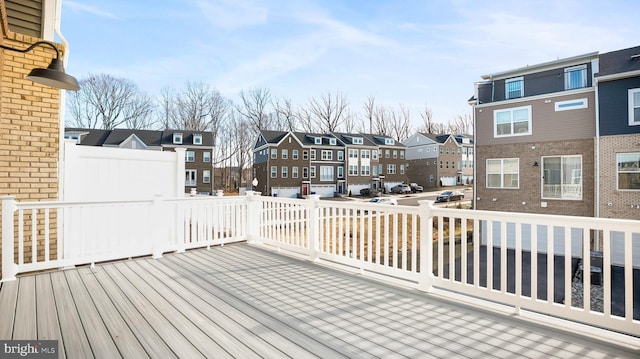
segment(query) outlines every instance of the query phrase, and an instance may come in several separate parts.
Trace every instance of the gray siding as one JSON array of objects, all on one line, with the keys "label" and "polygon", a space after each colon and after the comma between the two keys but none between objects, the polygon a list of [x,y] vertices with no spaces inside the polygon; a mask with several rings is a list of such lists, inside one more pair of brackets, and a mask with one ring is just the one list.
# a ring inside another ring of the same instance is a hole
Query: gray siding
[{"label": "gray siding", "polygon": [[10,30],[14,32],[31,36],[38,38],[42,38],[42,0],[22,0],[18,1],[12,0],[6,0],[5,5],[7,14],[7,18]]},{"label": "gray siding", "polygon": [[615,81],[599,82],[599,115],[600,133],[602,136],[640,133],[640,126],[628,126],[628,90],[634,88],[640,88],[640,77],[635,77]]}]

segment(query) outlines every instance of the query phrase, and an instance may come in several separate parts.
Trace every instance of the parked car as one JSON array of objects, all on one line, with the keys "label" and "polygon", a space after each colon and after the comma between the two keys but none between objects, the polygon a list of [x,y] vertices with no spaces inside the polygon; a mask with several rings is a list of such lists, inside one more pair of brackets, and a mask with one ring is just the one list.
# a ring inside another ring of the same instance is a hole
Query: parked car
[{"label": "parked car", "polygon": [[444,191],[443,193],[437,196],[436,201],[437,202],[448,202],[452,201],[461,200],[464,198],[464,194],[462,192],[456,191]]},{"label": "parked car", "polygon": [[397,199],[390,197],[375,197],[368,201],[368,203],[375,204],[395,205],[397,205]]},{"label": "parked car", "polygon": [[360,195],[363,196],[377,196],[381,193],[379,190],[371,188],[364,188],[360,190]]},{"label": "parked car", "polygon": [[392,193],[400,194],[404,194],[411,193],[411,188],[406,184],[400,184],[391,188],[390,191]]},{"label": "parked car", "polygon": [[421,192],[423,192],[423,187],[419,185],[416,183],[410,183],[410,185],[409,185],[412,191],[412,193]]}]

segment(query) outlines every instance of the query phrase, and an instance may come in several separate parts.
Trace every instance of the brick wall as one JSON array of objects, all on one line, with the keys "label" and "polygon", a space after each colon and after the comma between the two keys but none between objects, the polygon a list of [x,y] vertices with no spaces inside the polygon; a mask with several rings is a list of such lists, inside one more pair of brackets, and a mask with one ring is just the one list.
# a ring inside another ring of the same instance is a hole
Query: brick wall
[{"label": "brick wall", "polygon": [[630,135],[608,136],[600,136],[600,199],[599,203],[600,209],[600,217],[609,218],[632,219],[640,220],[640,209],[634,207],[640,204],[640,191],[621,191],[617,190],[617,180],[616,153],[640,152],[640,134],[632,134]]},{"label": "brick wall", "polygon": [[[25,54],[1,49],[0,57],[0,195],[14,195],[18,201],[32,201],[53,200],[58,197],[58,174],[60,90],[37,84],[25,78],[34,67],[47,67],[50,61],[55,55],[55,50],[40,46]],[[0,29],[3,33],[2,44],[15,48],[24,49],[39,39],[7,31],[6,21],[3,15],[3,23]],[[50,249],[53,255],[56,251],[56,213],[52,212],[50,218],[52,224],[51,233],[54,244]],[[42,258],[44,251],[43,244],[38,243],[38,255]],[[39,220],[38,227],[39,234],[44,232],[43,224]],[[30,253],[32,244],[28,243],[24,251]],[[25,233],[31,233],[31,228],[25,228]]]}]

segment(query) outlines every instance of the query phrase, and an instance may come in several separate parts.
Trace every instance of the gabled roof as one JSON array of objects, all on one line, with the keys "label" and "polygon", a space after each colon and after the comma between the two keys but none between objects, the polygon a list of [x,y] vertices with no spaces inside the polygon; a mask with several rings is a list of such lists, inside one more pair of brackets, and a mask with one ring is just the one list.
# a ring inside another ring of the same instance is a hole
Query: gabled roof
[{"label": "gabled roof", "polygon": [[[208,131],[195,131],[175,129],[170,129],[162,131],[162,137],[161,142],[163,146],[182,146],[193,145],[196,147],[204,146],[205,147],[214,147],[213,134]],[[183,137],[182,144],[173,144],[173,135],[176,133],[182,133]],[[193,139],[196,134],[202,135],[202,144],[198,145],[193,143]]]},{"label": "gabled roof", "polygon": [[105,140],[109,134],[111,130],[90,129],[76,128],[65,128],[65,133],[76,133],[81,135],[79,144],[83,145],[94,146],[102,146]]},{"label": "gabled roof", "polygon": [[609,52],[600,55],[599,66],[599,71],[596,75],[598,78],[611,75],[637,71],[640,71],[640,46]]},{"label": "gabled roof", "polygon": [[341,142],[345,145],[352,145],[352,139],[357,137],[363,139],[363,144],[356,146],[375,146],[377,145],[368,138],[360,134],[356,133],[355,134],[351,133],[338,133],[334,132],[333,135]]},{"label": "gabled roof", "polygon": [[260,133],[266,143],[270,143],[275,144],[279,143],[287,134],[289,132],[283,131],[277,131],[261,130]]},{"label": "gabled roof", "polygon": [[120,146],[124,141],[128,139],[133,135],[137,137],[147,146],[161,146],[161,131],[140,130],[122,129],[115,129],[110,131],[109,135],[105,139],[102,145],[105,146]]},{"label": "gabled roof", "polygon": [[[367,134],[361,133],[359,134],[365,138],[366,138],[377,146],[386,146],[391,147],[406,148],[406,146],[399,141],[396,140],[389,136],[374,134]],[[385,144],[384,138],[385,139],[390,139],[394,141],[394,145]]]},{"label": "gabled roof", "polygon": [[[168,130],[161,131],[159,130],[118,129],[109,130],[93,129],[70,128],[65,128],[65,133],[76,133],[81,134],[79,145],[100,146],[119,146],[125,141],[135,136],[147,146],[155,147],[168,146],[177,146],[173,144],[173,133],[183,133],[183,141],[181,146],[209,147],[213,147],[213,136],[211,132],[207,131]],[[194,134],[198,134],[202,135],[202,144],[194,146],[193,141]]]},{"label": "gabled roof", "polygon": [[426,133],[422,133],[425,137],[429,138],[434,141],[441,144],[445,143],[447,140],[451,135],[449,134],[436,134]]}]

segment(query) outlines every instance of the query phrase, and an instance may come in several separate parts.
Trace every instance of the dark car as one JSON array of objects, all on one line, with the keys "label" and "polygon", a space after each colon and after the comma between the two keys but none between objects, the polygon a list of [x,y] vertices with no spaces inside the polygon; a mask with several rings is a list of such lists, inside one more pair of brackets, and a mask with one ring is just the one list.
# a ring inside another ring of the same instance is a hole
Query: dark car
[{"label": "dark car", "polygon": [[360,190],[360,195],[363,196],[376,196],[380,195],[380,191],[376,189],[368,188],[364,188]]},{"label": "dark car", "polygon": [[437,196],[436,201],[437,202],[448,202],[453,201],[460,200],[464,198],[464,194],[462,192],[456,191],[444,191],[443,193]]}]

